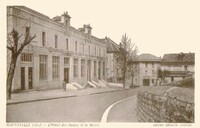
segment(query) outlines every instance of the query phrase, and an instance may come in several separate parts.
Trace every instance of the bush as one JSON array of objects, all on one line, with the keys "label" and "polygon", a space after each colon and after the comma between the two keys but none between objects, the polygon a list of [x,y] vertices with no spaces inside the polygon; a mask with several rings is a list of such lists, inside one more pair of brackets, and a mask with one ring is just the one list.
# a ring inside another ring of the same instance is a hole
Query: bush
[{"label": "bush", "polygon": [[179,85],[177,86],[182,87],[190,87],[194,88],[195,81],[193,77],[186,77],[188,78],[183,78],[185,79],[181,80]]}]

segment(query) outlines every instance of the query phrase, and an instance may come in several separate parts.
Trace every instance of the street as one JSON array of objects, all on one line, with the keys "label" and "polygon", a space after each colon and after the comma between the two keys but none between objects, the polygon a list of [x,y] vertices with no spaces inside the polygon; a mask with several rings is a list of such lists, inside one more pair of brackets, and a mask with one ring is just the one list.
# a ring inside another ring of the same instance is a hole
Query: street
[{"label": "street", "polygon": [[[40,101],[34,102],[7,105],[7,122],[100,122],[104,112],[109,106],[118,101],[135,95],[135,90],[131,89],[132,90],[128,90],[113,92],[96,94],[76,97],[47,100]],[[133,107],[136,102],[131,98],[132,99],[126,100],[128,101],[121,102],[115,106],[111,110],[107,118],[109,122],[121,122],[121,121],[125,122],[136,121],[132,117],[134,113],[134,107]],[[121,114],[121,119],[120,117]]]}]

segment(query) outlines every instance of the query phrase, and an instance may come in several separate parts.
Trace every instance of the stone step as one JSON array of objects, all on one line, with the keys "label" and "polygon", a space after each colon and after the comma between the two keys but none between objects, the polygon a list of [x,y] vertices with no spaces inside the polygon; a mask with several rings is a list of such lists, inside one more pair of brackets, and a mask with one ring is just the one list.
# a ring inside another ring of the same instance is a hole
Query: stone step
[{"label": "stone step", "polygon": [[107,87],[107,85],[101,80],[99,80],[99,85],[102,87]]},{"label": "stone step", "polygon": [[94,88],[97,88],[97,86],[93,83],[89,81],[88,80],[88,84]]},{"label": "stone step", "polygon": [[79,90],[77,88],[70,83],[69,83],[67,84],[66,85],[66,89],[73,90]]},{"label": "stone step", "polygon": [[83,87],[77,83],[76,82],[72,82],[74,83],[70,83],[78,89],[78,90],[83,89]]},{"label": "stone step", "polygon": [[95,84],[97,88],[101,88],[101,86],[99,85],[100,84],[94,81],[90,81]]}]

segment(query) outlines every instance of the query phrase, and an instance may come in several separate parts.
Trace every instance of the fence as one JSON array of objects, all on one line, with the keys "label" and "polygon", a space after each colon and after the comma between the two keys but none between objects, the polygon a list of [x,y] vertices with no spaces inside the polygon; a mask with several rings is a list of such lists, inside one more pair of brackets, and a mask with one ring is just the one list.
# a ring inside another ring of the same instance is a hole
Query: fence
[{"label": "fence", "polygon": [[138,91],[137,96],[137,117],[139,122],[155,122],[174,123],[193,123],[194,121],[194,103],[186,102],[187,101],[182,101],[176,98],[170,97],[168,92],[164,92],[164,93],[159,95],[155,94],[145,91],[146,92]]}]

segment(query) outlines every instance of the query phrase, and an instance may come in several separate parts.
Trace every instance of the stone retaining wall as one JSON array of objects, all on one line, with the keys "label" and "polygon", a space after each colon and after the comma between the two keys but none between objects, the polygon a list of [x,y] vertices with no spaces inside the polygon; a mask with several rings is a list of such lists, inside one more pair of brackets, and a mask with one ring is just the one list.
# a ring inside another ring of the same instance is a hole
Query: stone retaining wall
[{"label": "stone retaining wall", "polygon": [[139,122],[156,122],[175,123],[177,122],[182,123],[193,123],[194,121],[194,102],[191,102],[180,100],[176,97],[171,97],[167,91],[161,94],[157,94],[153,93],[150,91],[140,90],[142,91],[138,91],[137,96],[137,117]]}]

